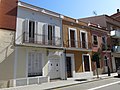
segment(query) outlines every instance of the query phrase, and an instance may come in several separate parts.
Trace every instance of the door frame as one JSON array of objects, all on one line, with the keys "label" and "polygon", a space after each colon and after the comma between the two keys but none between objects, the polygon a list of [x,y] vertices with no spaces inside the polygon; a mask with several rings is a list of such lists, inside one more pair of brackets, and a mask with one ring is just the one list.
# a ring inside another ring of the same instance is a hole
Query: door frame
[{"label": "door frame", "polygon": [[69,36],[68,34],[69,38],[69,45],[71,48],[71,40],[70,42],[71,38],[70,33],[71,29],[73,31],[75,31],[75,36],[74,34],[75,38],[75,42],[76,40],[75,45],[76,49],[78,47],[77,38],[77,30],[74,28],[69,28],[68,31]]},{"label": "door frame", "polygon": [[91,64],[91,58],[89,54],[82,54],[82,60],[83,68],[83,72],[85,72],[85,68],[84,65],[85,67],[84,60],[84,56],[89,56],[89,63],[90,71],[88,72],[92,71]]},{"label": "door frame", "polygon": [[[61,72],[62,74],[61,69],[61,65],[60,60],[61,60],[60,56],[56,55],[51,55],[53,56],[48,56],[48,76],[50,76],[49,73],[50,72],[49,69],[50,71],[49,66],[50,58],[58,58],[59,60],[59,67],[60,79],[61,77]],[[56,78],[55,77],[55,79],[56,79]]]},{"label": "door frame", "polygon": [[29,25],[30,21],[34,22],[35,23],[34,32],[34,41],[37,41],[37,35],[35,34],[38,34],[38,22],[35,20],[29,19],[25,19],[26,23],[27,24],[25,24],[27,29],[24,31],[22,31],[26,33],[27,31],[27,39],[30,43],[29,30]]},{"label": "door frame", "polygon": [[85,42],[87,50],[88,48],[88,38],[87,31],[81,30],[80,31],[80,38],[81,48],[83,48],[82,45],[82,33],[85,33],[85,37],[86,43]]},{"label": "door frame", "polygon": [[[74,54],[66,54],[66,57],[65,58],[67,57],[71,57],[71,73],[73,78],[75,74],[75,61],[74,61]],[[67,73],[67,70],[66,70],[66,73]],[[67,77],[67,78],[69,78]],[[66,59],[65,59],[66,60]],[[67,66],[66,66],[67,67]],[[67,69],[67,68],[66,68]]]}]

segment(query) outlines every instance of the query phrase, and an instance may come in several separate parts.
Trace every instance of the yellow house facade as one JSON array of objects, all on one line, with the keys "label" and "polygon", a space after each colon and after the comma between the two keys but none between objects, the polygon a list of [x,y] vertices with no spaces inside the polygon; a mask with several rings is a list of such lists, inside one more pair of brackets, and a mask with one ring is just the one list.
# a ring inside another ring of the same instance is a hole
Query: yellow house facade
[{"label": "yellow house facade", "polygon": [[66,60],[65,58],[66,62],[66,76],[67,78],[71,77],[76,78],[84,78],[91,77],[93,75],[91,65],[91,59],[92,51],[91,44],[92,46],[91,41],[91,36],[89,28],[87,28],[87,24],[84,23],[72,18],[64,16],[62,23],[63,27],[62,25],[63,35],[63,45],[65,49],[66,55]]}]

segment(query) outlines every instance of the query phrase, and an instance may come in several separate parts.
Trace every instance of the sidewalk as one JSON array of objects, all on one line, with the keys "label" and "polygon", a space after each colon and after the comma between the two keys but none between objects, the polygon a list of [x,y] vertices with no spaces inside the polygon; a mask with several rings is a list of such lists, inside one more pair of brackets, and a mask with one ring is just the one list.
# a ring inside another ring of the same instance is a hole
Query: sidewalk
[{"label": "sidewalk", "polygon": [[0,89],[1,90],[49,90],[58,88],[63,87],[74,85],[86,83],[99,80],[106,79],[116,76],[117,76],[117,73],[111,73],[111,76],[106,75],[108,74],[99,75],[100,78],[96,78],[96,76],[95,76],[92,78],[82,80],[84,79],[76,79],[75,81],[75,78],[70,78],[67,80],[60,80],[52,82],[45,83],[37,85],[31,85],[25,86],[13,87],[4,89]]}]

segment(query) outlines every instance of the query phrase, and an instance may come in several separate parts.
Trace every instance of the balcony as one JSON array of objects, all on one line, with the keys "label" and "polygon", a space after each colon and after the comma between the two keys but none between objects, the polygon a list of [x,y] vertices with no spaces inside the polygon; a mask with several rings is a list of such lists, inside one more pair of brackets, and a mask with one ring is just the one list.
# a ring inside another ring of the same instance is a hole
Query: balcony
[{"label": "balcony", "polygon": [[64,46],[68,48],[75,48],[88,49],[92,49],[92,45],[91,42],[80,41],[72,40],[66,40],[68,41],[64,42]]},{"label": "balcony", "polygon": [[112,48],[112,52],[120,53],[120,46],[113,46]]},{"label": "balcony", "polygon": [[102,51],[107,51],[105,50],[110,51],[111,50],[111,46],[110,45],[102,44],[104,43],[101,44],[102,48],[101,46]]},{"label": "balcony", "polygon": [[110,35],[114,38],[120,38],[120,30],[114,30],[110,32]]},{"label": "balcony", "polygon": [[22,36],[22,43],[27,44],[35,45],[48,46],[61,47],[62,43],[61,45],[61,38],[60,37],[56,37],[52,36],[51,37],[47,35],[37,34],[30,35],[29,33],[25,32],[24,32]]}]

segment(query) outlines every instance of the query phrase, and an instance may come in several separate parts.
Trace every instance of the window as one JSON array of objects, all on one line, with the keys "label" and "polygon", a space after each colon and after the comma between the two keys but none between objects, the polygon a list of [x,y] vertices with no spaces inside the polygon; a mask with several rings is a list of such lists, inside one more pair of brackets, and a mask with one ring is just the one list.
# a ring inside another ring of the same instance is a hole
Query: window
[{"label": "window", "polygon": [[81,32],[81,36],[82,40],[81,38],[82,42],[81,40],[82,46],[82,48],[86,48],[86,33]]},{"label": "window", "polygon": [[34,42],[35,32],[35,22],[33,21],[29,21],[29,42]]},{"label": "window", "polygon": [[48,25],[48,44],[52,45],[55,44],[55,29],[54,31],[55,27],[51,25]]},{"label": "window", "polygon": [[98,45],[98,40],[96,35],[93,35],[93,45]]},{"label": "window", "polygon": [[81,46],[81,48],[86,48],[84,49],[88,48],[88,44],[87,33],[86,31],[82,31],[81,29],[80,34],[80,38],[81,42],[80,40]]},{"label": "window", "polygon": [[76,29],[72,28],[69,28],[69,46],[72,47],[76,47],[77,43],[76,36],[77,38],[76,33]]},{"label": "window", "polygon": [[102,50],[106,50],[107,48],[106,37],[104,35],[102,38]]},{"label": "window", "polygon": [[37,76],[42,76],[42,54],[37,52],[29,52],[28,57],[28,77]]},{"label": "window", "polygon": [[104,35],[102,38],[102,43],[105,44],[106,44],[106,37]]},{"label": "window", "polygon": [[75,31],[71,30],[70,31],[70,37],[71,47],[75,47]]}]

